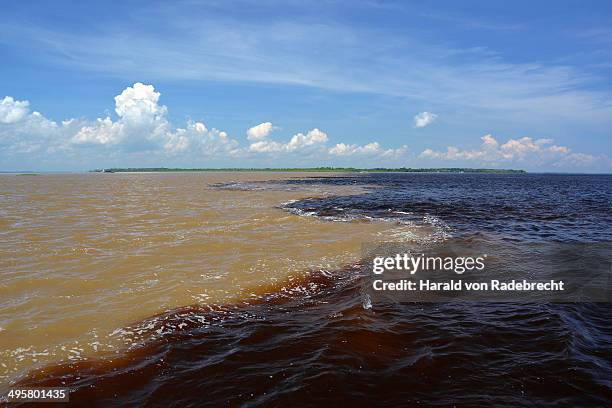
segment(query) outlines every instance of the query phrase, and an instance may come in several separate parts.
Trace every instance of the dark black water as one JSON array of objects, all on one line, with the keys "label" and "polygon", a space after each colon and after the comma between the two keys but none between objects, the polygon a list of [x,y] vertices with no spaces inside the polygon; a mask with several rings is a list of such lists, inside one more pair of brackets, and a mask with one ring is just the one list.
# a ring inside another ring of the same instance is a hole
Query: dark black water
[{"label": "dark black water", "polygon": [[[156,325],[184,323],[183,329],[112,362],[96,361],[65,367],[57,367],[33,375],[24,385],[70,385],[72,405],[98,406],[394,406],[609,406],[612,398],[612,306],[608,303],[476,303],[454,302],[432,303],[384,303],[364,306],[358,264],[334,273],[310,273],[303,281],[264,288],[257,303],[230,305],[216,308],[190,307],[155,318]],[[375,218],[393,222],[434,225],[443,244],[457,239],[510,244],[518,258],[527,256],[533,243],[604,243],[612,241],[612,176],[558,175],[379,174],[286,181],[287,186],[312,183],[364,185],[368,191],[360,195],[306,199],[283,206],[297,215],[320,216],[332,221]]]},{"label": "dark black water", "polygon": [[287,208],[321,216],[346,218],[364,216],[421,221],[425,216],[434,216],[454,231],[454,236],[486,232],[524,241],[589,242],[612,242],[612,176],[604,175],[484,174],[392,174],[380,173],[366,176],[295,180],[288,182],[294,184],[305,184],[323,182],[330,184],[376,186],[363,195],[304,200],[289,204]]}]

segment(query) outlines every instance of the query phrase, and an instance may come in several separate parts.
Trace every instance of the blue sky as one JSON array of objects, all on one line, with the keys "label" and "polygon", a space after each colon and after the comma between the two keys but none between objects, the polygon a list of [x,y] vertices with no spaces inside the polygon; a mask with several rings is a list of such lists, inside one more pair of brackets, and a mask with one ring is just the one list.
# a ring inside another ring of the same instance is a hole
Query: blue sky
[{"label": "blue sky", "polygon": [[521,168],[534,171],[612,172],[612,4],[606,1],[502,2],[480,1],[391,2],[375,1],[264,1],[239,1],[117,2],[35,1],[5,2],[0,17],[0,170],[84,170],[109,166],[257,167],[295,166],[480,167]]}]

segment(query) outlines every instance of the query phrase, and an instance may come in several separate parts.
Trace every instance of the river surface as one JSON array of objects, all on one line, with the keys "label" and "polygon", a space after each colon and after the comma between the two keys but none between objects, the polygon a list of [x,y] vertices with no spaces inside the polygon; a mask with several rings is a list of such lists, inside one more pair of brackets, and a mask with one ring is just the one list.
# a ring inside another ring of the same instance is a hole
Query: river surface
[{"label": "river surface", "polygon": [[461,241],[508,244],[513,250],[506,262],[529,257],[530,245],[553,243],[605,244],[612,241],[612,176],[512,174],[368,174],[266,173],[177,173],[0,175],[0,391],[12,384],[71,387],[71,400],[74,405],[171,406],[292,406],[328,404],[458,406],[498,405],[604,406],[612,399],[612,307],[606,302],[551,303],[439,302],[397,302],[373,304],[363,295],[361,274],[362,244],[381,241],[439,245]]}]

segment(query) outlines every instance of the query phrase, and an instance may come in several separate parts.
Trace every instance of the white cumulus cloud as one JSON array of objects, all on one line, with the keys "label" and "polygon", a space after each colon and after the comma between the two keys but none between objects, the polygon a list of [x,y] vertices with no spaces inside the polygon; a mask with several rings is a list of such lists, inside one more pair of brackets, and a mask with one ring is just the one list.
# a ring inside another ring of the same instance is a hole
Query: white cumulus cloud
[{"label": "white cumulus cloud", "polygon": [[123,90],[121,94],[115,97],[115,111],[120,119],[115,122],[109,117],[99,118],[92,124],[84,127],[71,139],[74,144],[92,144],[111,145],[125,143],[131,150],[147,150],[158,144],[163,144],[169,136],[170,126],[167,120],[167,107],[158,104],[160,93],[155,91],[154,86],[137,83]]},{"label": "white cumulus cloud", "polygon": [[76,132],[83,122],[75,119],[66,120],[58,124],[36,111],[29,113],[29,101],[18,101],[9,96],[1,99],[0,106],[0,158],[3,151],[9,154],[24,153],[33,155],[40,154],[49,154],[66,149],[68,137]]},{"label": "white cumulus cloud", "polygon": [[270,134],[273,129],[273,126],[271,122],[265,122],[258,125],[252,127],[247,130],[247,140],[255,142],[260,141],[266,138]]},{"label": "white cumulus cloud", "polygon": [[579,166],[592,164],[598,161],[606,162],[610,160],[605,156],[597,156],[581,153],[573,153],[569,147],[552,144],[554,140],[547,138],[534,139],[530,137],[524,137],[516,139],[510,139],[501,145],[491,134],[481,137],[482,143],[479,149],[464,150],[454,146],[448,146],[445,151],[437,151],[430,148],[425,149],[420,155],[421,158],[430,159],[439,159],[449,161],[473,161],[477,163],[488,164],[501,163],[534,164],[538,165],[549,164],[553,166],[568,165]]},{"label": "white cumulus cloud", "polygon": [[306,134],[300,133],[294,134],[287,144],[265,139],[257,141],[250,144],[249,148],[250,152],[261,153],[295,152],[306,149],[310,149],[322,146],[327,142],[328,138],[327,134],[316,128],[307,132]]},{"label": "white cumulus cloud", "polygon": [[[233,167],[232,159],[239,158],[250,161],[249,165],[269,165],[269,157],[300,165],[319,165],[323,163],[345,163],[350,166],[360,163],[366,166],[377,162],[384,166],[413,164],[409,160],[465,161],[478,166],[509,163],[536,168],[568,168],[574,166],[602,169],[612,167],[612,160],[606,156],[575,152],[568,147],[555,144],[552,139],[524,137],[506,140],[503,144],[489,134],[481,137],[480,148],[466,149],[449,145],[444,151],[428,148],[418,155],[409,154],[406,146],[386,148],[376,141],[360,145],[341,140],[330,145],[327,133],[317,128],[295,134],[285,141],[273,140],[268,136],[276,129],[271,122],[263,122],[246,130],[248,143],[241,145],[222,130],[207,127],[203,121],[190,120],[182,126],[173,126],[168,119],[168,108],[160,103],[160,94],[153,86],[138,82],[127,87],[114,98],[115,104],[114,114],[93,120],[82,118],[56,122],[35,111],[30,111],[30,102],[15,100],[11,95],[0,99],[0,162],[17,156],[36,163],[42,159],[56,162],[60,167],[70,158],[83,158],[82,162],[94,167],[105,161],[108,157],[128,163],[134,158],[151,157],[155,163],[164,163],[163,159],[170,158],[177,163],[202,163],[199,159],[206,158],[205,163],[224,163]],[[420,120],[430,123],[437,117],[433,113],[422,112]]]},{"label": "white cumulus cloud", "polygon": [[29,101],[18,101],[9,96],[5,96],[0,102],[0,123],[9,124],[17,122],[25,118],[28,113],[29,109]]},{"label": "white cumulus cloud", "polygon": [[208,130],[204,123],[190,121],[185,128],[179,128],[175,131],[167,134],[167,140],[164,146],[165,151],[172,154],[180,154],[185,152],[196,153],[200,156],[205,156],[209,157],[217,155],[224,157],[227,156],[236,156],[240,154],[239,145],[237,141],[230,138],[226,132],[215,129]]},{"label": "white cumulus cloud", "polygon": [[292,151],[306,147],[311,146],[323,144],[327,142],[328,138],[327,134],[316,128],[309,131],[306,135],[299,133],[293,136],[287,145],[287,150]]},{"label": "white cumulus cloud", "polygon": [[383,149],[378,142],[373,142],[362,146],[351,144],[339,143],[329,149],[329,154],[336,156],[357,156],[355,155],[371,156],[375,155],[385,157],[397,157],[407,152],[407,146],[402,146],[396,149]]},{"label": "white cumulus cloud", "polygon": [[239,155],[241,150],[238,142],[230,138],[226,132],[216,129],[208,129],[203,122],[190,121],[183,127],[173,128],[167,118],[168,109],[159,103],[160,93],[152,86],[138,82],[126,88],[114,98],[115,106],[116,120],[109,116],[91,121],[83,119],[70,119],[57,123],[36,112],[28,113],[29,101],[16,101],[10,96],[1,100],[0,111],[0,152],[25,153],[46,152],[46,153],[75,151],[80,147],[94,149],[103,147],[105,152],[109,151],[128,153],[143,151],[172,156],[179,155],[190,155],[195,158],[216,156],[223,157]]},{"label": "white cumulus cloud", "polygon": [[414,126],[418,128],[422,128],[427,126],[432,123],[437,119],[438,115],[428,112],[421,112],[414,116]]},{"label": "white cumulus cloud", "polygon": [[78,144],[100,144],[104,145],[111,144],[115,144],[119,142],[123,132],[123,123],[114,123],[109,116],[103,119],[98,118],[94,124],[82,127],[72,139],[72,142]]},{"label": "white cumulus cloud", "polygon": [[137,123],[148,123],[164,117],[167,112],[167,107],[158,105],[160,93],[155,91],[153,85],[146,85],[138,82],[131,87],[127,87],[122,93],[114,98],[116,106],[115,110],[118,116],[129,122]]}]

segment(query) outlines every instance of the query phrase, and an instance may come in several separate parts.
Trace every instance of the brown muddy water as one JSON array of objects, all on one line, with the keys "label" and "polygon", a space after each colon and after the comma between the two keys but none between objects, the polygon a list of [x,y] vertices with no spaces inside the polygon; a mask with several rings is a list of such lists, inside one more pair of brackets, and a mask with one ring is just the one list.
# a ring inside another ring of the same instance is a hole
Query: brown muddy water
[{"label": "brown muddy water", "polygon": [[[376,302],[364,294],[361,245],[365,243],[387,241],[441,246],[466,243],[504,249],[498,258],[504,268],[524,267],[526,276],[541,278],[548,272],[531,259],[542,258],[541,245],[604,246],[601,265],[611,265],[612,219],[612,175],[363,174],[273,173],[238,173],[59,174],[30,177],[0,176],[0,392],[13,385],[69,387],[71,406],[187,407],[214,406],[527,406],[608,406],[612,398],[612,290],[607,301],[529,302],[519,298],[511,302]],[[575,252],[563,255],[576,262]]]},{"label": "brown muddy water", "polygon": [[[330,188],[316,185],[298,189],[274,188],[251,190],[213,188],[212,183],[239,183],[295,177],[309,177],[313,174],[243,173],[143,173],[139,174],[67,174],[30,177],[0,176],[0,379],[5,385],[23,376],[27,371],[53,363],[76,361],[90,356],[110,358],[143,341],[143,331],[126,331],[125,326],[154,315],[184,306],[222,304],[256,298],[261,287],[299,277],[304,272],[337,269],[357,259],[361,243],[395,227],[384,223],[333,223],[311,217],[298,217],[278,208],[286,201],[331,194]],[[346,186],[332,189],[335,195],[359,193],[361,188]]]}]

